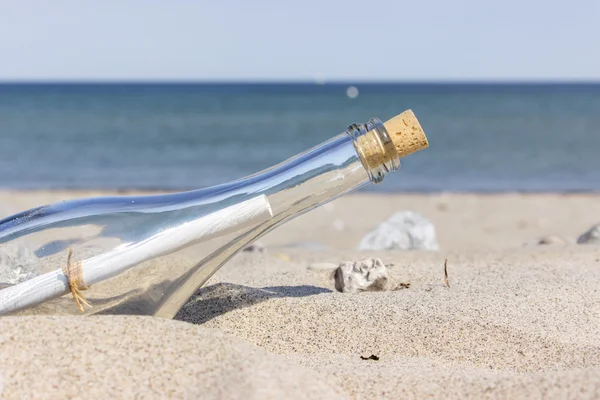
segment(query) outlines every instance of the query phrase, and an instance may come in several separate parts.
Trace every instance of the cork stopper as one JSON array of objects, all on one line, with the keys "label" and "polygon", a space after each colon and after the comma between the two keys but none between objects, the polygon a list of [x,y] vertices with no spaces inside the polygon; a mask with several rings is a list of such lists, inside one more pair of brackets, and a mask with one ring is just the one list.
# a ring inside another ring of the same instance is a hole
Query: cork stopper
[{"label": "cork stopper", "polygon": [[407,110],[385,122],[384,125],[396,149],[399,159],[421,150],[425,149],[429,146],[428,141],[421,126],[412,110]]},{"label": "cork stopper", "polygon": [[424,149],[428,147],[428,142],[422,128],[412,110],[407,110],[384,123],[384,126],[388,134],[389,138],[385,138],[373,130],[357,138],[357,149],[361,157],[370,169],[376,169],[385,164]]}]

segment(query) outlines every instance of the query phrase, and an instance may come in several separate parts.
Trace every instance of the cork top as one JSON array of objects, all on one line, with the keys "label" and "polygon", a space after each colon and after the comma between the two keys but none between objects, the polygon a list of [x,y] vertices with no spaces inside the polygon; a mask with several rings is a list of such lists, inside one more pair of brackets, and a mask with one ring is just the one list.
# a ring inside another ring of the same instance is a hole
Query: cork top
[{"label": "cork top", "polygon": [[[356,133],[354,145],[372,181],[376,183],[381,181],[387,172],[398,169],[400,165],[399,159],[429,147],[428,141],[417,119],[411,110],[407,110],[382,124],[379,120],[373,119],[366,124],[360,126],[364,130]],[[353,124],[349,128],[350,132],[360,125]]]},{"label": "cork top", "polygon": [[412,110],[407,110],[383,123],[396,149],[399,158],[401,158],[421,150],[425,149],[429,146],[428,141],[421,126]]}]

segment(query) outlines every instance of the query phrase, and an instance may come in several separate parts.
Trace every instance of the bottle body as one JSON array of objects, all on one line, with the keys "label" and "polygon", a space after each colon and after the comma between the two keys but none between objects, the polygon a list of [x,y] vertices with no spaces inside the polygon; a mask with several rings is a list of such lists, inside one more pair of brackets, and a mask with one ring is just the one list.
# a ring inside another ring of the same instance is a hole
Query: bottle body
[{"label": "bottle body", "polygon": [[[0,221],[0,285],[0,314],[34,314],[112,313],[152,315],[171,319],[192,295],[222,266],[241,249],[286,221],[372,182],[379,182],[388,171],[399,168],[398,157],[391,154],[380,164],[367,163],[364,154],[365,135],[374,135],[378,144],[386,138],[385,126],[375,118],[366,124],[349,126],[348,130],[313,148],[269,169],[234,182],[194,191],[163,195],[110,197],[78,200],[54,204],[27,211]],[[74,301],[77,292],[85,297],[91,308]],[[20,272],[6,279],[8,269]]]}]

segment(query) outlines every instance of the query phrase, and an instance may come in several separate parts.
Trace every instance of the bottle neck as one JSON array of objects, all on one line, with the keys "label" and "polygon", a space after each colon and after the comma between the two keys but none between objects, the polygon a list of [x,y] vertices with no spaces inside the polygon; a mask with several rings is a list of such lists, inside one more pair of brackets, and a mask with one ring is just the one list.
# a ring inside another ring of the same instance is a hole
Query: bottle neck
[{"label": "bottle neck", "polygon": [[378,118],[373,118],[365,124],[351,124],[346,132],[353,140],[356,150],[372,182],[377,183],[381,182],[388,172],[399,169],[400,163],[398,153],[391,138],[384,125]]}]

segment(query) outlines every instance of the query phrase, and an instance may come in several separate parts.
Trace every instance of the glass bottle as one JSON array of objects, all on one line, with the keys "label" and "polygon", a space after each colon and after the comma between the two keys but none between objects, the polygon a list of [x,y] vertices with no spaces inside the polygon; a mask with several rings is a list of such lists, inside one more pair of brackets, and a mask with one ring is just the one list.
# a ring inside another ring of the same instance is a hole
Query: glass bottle
[{"label": "glass bottle", "polygon": [[195,292],[225,263],[247,245],[289,220],[368,184],[381,182],[387,173],[400,168],[399,158],[428,147],[427,138],[412,111],[408,110],[384,123],[375,118],[364,124],[351,124],[346,131],[311,149],[259,173],[231,182],[203,189],[179,193],[144,196],[99,197],[55,203],[25,211],[0,221],[0,315],[19,314],[127,313],[172,318]]}]

